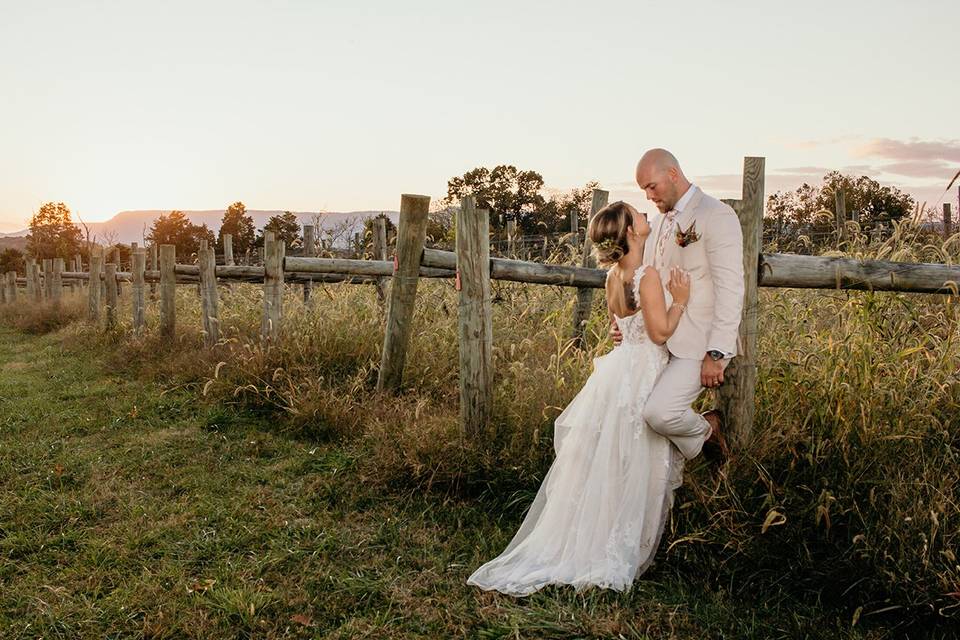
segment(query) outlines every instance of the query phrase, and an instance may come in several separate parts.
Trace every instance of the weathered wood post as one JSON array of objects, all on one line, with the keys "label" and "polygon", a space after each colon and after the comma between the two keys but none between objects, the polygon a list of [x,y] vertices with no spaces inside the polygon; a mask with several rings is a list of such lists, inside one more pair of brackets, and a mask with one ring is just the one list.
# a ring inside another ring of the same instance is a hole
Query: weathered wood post
[{"label": "weathered wood post", "polygon": [[[314,231],[315,227],[312,225],[303,225],[303,255],[307,257],[315,257],[316,253],[315,235]],[[313,283],[311,278],[303,283],[303,299],[304,303],[309,303],[312,291]]]},{"label": "weathered wood post", "polygon": [[175,289],[176,285],[175,266],[176,255],[175,250],[175,245],[164,244],[159,246],[160,294],[160,334],[167,339],[173,339],[175,334],[176,315],[175,304]]},{"label": "weathered wood post", "polygon": [[15,303],[17,298],[16,277],[16,271],[8,271],[5,276],[5,284],[7,292],[6,301],[9,303]]},{"label": "weathered wood post", "polygon": [[62,298],[63,292],[63,284],[62,273],[64,270],[64,258],[55,258],[53,260],[51,277],[52,283],[52,298],[55,304],[59,304]]},{"label": "weathered wood post", "polygon": [[943,236],[948,239],[952,234],[952,226],[951,203],[943,203]]},{"label": "weathered wood post", "polygon": [[460,384],[460,427],[464,434],[472,439],[482,436],[487,430],[492,412],[492,316],[489,243],[489,211],[477,210],[474,196],[468,196],[462,199],[460,213],[457,217],[456,240],[457,270],[460,288],[458,309]]},{"label": "weathered wood post", "polygon": [[44,297],[44,290],[41,278],[40,264],[35,260],[33,260],[33,283],[34,301],[41,302]]},{"label": "weathered wood post", "polygon": [[34,263],[33,259],[27,259],[24,264],[25,270],[25,275],[26,287],[25,292],[28,300],[34,300],[34,293],[33,288],[34,284],[33,273]]},{"label": "weathered wood post", "polygon": [[53,263],[53,259],[42,259],[43,271],[43,277],[42,281],[44,294],[43,297],[48,300],[53,299],[53,276],[52,278]]},{"label": "weathered wood post", "polygon": [[[577,299],[574,309],[572,335],[575,346],[581,347],[583,343],[586,325],[589,319],[593,301],[593,288],[577,288]],[[592,193],[591,209],[588,219],[588,230],[589,223],[600,210],[608,204],[609,192],[604,190],[594,189]],[[596,266],[594,257],[592,255],[592,243],[587,232],[583,245],[581,261],[581,266],[592,268]]]},{"label": "weathered wood post", "polygon": [[[387,260],[386,222],[386,218],[381,216],[373,219],[373,258],[376,260]],[[386,302],[386,278],[378,278],[376,284],[376,290],[379,304],[382,308]]]},{"label": "weathered wood post", "polygon": [[846,236],[846,214],[845,195],[843,189],[841,188],[835,192],[835,221],[838,240],[843,240]]},{"label": "weathered wood post", "polygon": [[732,446],[743,447],[750,437],[755,413],[755,394],[757,377],[758,269],[762,235],[765,181],[765,157],[745,157],[744,162],[742,196],[738,212],[743,238],[743,255],[745,294],[741,323],[739,328],[740,354],[731,360],[724,375],[726,381],[719,389],[719,405],[725,419],[725,427]]},{"label": "weathered wood post", "polygon": [[[150,255],[149,267],[151,271],[156,271],[159,269],[158,250],[158,245],[153,241],[150,246]],[[151,300],[156,300],[157,294],[157,283],[151,280],[150,285],[150,294]]]},{"label": "weathered wood post", "polygon": [[575,207],[571,209],[569,215],[570,221],[571,245],[575,251],[579,245],[579,222],[577,209]]},{"label": "weathered wood post", "polygon": [[206,347],[211,347],[217,344],[219,336],[218,292],[217,287],[215,250],[207,248],[200,251],[199,256],[199,267],[203,329],[205,333],[204,339]]},{"label": "weathered wood post", "polygon": [[144,249],[137,249],[132,256],[132,299],[131,303],[132,309],[132,326],[134,333],[140,333],[145,325],[145,280],[144,280],[146,261],[146,254]]},{"label": "weathered wood post", "polygon": [[[83,268],[82,257],[80,253],[76,253],[74,257],[74,266],[73,271],[78,272],[83,272]],[[84,287],[84,281],[82,280],[77,281],[78,287],[82,294]]]},{"label": "weathered wood post", "polygon": [[117,280],[116,274],[118,266],[114,263],[107,263],[105,267],[106,295],[106,325],[108,329],[113,329],[116,325],[116,311],[118,299]]},{"label": "weathered wood post", "polygon": [[378,373],[377,389],[398,391],[401,386],[407,348],[412,330],[412,324],[420,267],[426,235],[426,227],[430,196],[402,194],[396,248],[394,273],[391,286],[380,369]]},{"label": "weathered wood post", "polygon": [[285,253],[285,243],[279,239],[275,239],[274,232],[266,231],[264,235],[264,306],[261,333],[264,340],[275,338],[279,334],[282,311],[282,302],[284,282],[284,275],[283,268]]},{"label": "weathered wood post", "polygon": [[222,236],[224,255],[224,259],[225,265],[232,266],[235,264],[233,255],[232,234],[224,233]]},{"label": "weathered wood post", "polygon": [[100,251],[95,249],[91,249],[89,261],[88,302],[88,320],[95,324],[99,324],[100,316],[101,294],[100,280],[101,276],[102,262],[103,258]]}]

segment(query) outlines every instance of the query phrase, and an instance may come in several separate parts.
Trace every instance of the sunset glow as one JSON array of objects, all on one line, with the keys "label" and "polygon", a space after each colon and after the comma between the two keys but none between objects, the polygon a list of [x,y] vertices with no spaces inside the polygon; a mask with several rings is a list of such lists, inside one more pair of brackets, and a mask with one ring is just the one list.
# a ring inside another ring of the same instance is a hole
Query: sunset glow
[{"label": "sunset glow", "polygon": [[0,231],[20,230],[43,201],[63,201],[87,220],[96,222],[128,209],[214,209],[242,199],[251,208],[304,210],[396,209],[404,191],[444,196],[447,179],[475,166],[508,163],[542,172],[548,187],[566,189],[596,179],[613,194],[650,209],[631,180],[635,161],[646,147],[672,148],[693,178],[720,196],[736,195],[743,155],[766,156],[769,192],[816,180],[833,168],[865,174],[900,187],[933,204],[960,165],[960,134],[955,115],[959,91],[952,82],[958,4],[941,0],[913,6],[894,2],[806,3],[772,10],[767,2],[695,3],[681,16],[667,6],[636,2],[536,4],[485,2],[481,11],[452,2],[404,3],[201,3],[6,3],[0,33],[3,139],[0,156]]}]

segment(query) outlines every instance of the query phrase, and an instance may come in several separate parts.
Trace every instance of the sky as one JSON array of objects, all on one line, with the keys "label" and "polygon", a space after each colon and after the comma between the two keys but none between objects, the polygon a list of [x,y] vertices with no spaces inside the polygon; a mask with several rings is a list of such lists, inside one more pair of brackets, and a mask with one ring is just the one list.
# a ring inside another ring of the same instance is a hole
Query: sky
[{"label": "sky", "polygon": [[[123,209],[218,209],[240,199],[251,209],[314,211],[397,209],[402,192],[444,197],[447,179],[475,167],[511,164],[542,173],[548,189],[566,190],[596,179],[603,188],[652,212],[632,178],[636,162],[645,149],[658,146],[673,150],[690,178],[717,197],[738,197],[743,156],[766,157],[767,193],[817,181],[831,169],[874,177],[935,204],[960,166],[960,90],[955,66],[960,38],[960,2],[899,2],[663,2],[383,1],[145,2],[0,0],[0,232],[20,230],[45,201],[62,201],[88,221],[106,220]],[[944,199],[956,202],[956,186]]]}]

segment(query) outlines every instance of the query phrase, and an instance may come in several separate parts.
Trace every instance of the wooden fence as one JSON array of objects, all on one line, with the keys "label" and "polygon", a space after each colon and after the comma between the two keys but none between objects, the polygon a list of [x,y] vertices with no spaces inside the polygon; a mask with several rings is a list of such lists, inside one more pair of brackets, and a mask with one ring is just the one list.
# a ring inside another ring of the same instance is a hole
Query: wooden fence
[{"label": "wooden fence", "polygon": [[[462,430],[473,437],[484,432],[489,424],[493,399],[491,279],[577,288],[571,339],[579,342],[591,306],[592,290],[605,286],[605,271],[592,267],[589,242],[584,243],[580,265],[544,264],[489,256],[489,213],[476,207],[473,197],[464,198],[457,220],[455,252],[424,247],[429,196],[402,195],[396,249],[393,259],[387,261],[383,220],[375,221],[376,260],[363,260],[285,255],[284,243],[265,233],[264,266],[233,265],[231,237],[224,235],[225,265],[215,265],[213,249],[202,247],[197,265],[177,264],[173,245],[133,249],[132,272],[119,271],[100,254],[92,254],[88,271],[82,271],[78,255],[67,272],[61,259],[28,262],[25,278],[6,272],[0,292],[8,304],[25,294],[29,300],[59,299],[63,287],[87,283],[89,320],[99,323],[105,299],[107,325],[114,323],[119,283],[132,283],[134,332],[144,328],[145,285],[159,283],[160,332],[172,337],[176,326],[174,294],[176,284],[198,284],[206,344],[215,345],[219,334],[218,281],[263,283],[262,339],[267,343],[275,339],[282,320],[283,289],[289,284],[302,284],[306,301],[313,282],[345,282],[374,284],[386,306],[386,322],[377,386],[379,390],[400,392],[407,349],[413,327],[413,315],[419,278],[454,278],[459,297],[460,419]],[[749,436],[754,416],[756,386],[758,287],[787,287],[957,294],[960,266],[921,264],[760,253],[764,198],[764,158],[748,157],[744,160],[742,198],[726,201],[739,215],[744,238],[745,300],[740,330],[741,354],[732,361],[718,397],[733,442],[740,446]],[[591,216],[607,203],[607,191],[594,191]],[[146,270],[147,254],[152,268]]]}]

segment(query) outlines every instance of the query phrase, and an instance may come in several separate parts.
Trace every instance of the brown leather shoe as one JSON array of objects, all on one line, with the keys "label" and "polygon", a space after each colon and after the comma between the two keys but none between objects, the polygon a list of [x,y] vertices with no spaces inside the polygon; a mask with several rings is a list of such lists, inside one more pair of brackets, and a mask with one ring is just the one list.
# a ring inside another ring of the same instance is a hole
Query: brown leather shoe
[{"label": "brown leather shoe", "polygon": [[717,410],[710,410],[701,415],[703,416],[711,426],[711,434],[704,443],[705,452],[712,457],[718,457],[722,460],[726,460],[730,458],[730,451],[722,431],[723,427],[723,422],[721,413]]}]

